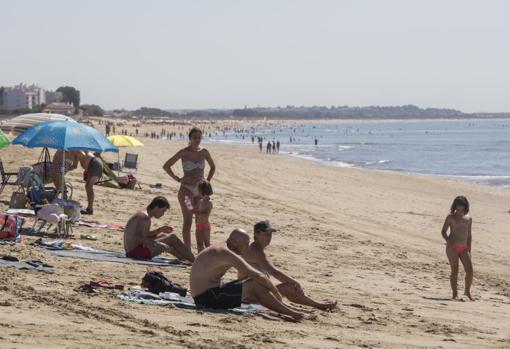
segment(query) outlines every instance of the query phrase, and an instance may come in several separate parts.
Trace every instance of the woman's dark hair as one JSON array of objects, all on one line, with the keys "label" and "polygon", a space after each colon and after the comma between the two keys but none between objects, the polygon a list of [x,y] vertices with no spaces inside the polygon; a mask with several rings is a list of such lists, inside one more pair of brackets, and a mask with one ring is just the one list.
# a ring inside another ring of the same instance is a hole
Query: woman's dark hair
[{"label": "woman's dark hair", "polygon": [[211,185],[209,181],[204,180],[199,183],[198,187],[201,194],[210,196],[211,195],[213,194],[213,190]]},{"label": "woman's dark hair", "polygon": [[192,137],[195,132],[201,133],[199,134],[202,135],[203,133],[201,129],[197,127],[193,127],[189,132],[188,135],[190,141]]},{"label": "woman's dark hair", "polygon": [[466,197],[464,196],[457,196],[454,200],[451,206],[450,210],[451,214],[454,214],[457,207],[460,206],[464,207],[464,211],[466,215],[469,211],[469,203]]},{"label": "woman's dark hair", "polygon": [[148,206],[147,208],[150,210],[154,209],[155,208],[170,208],[170,205],[168,201],[165,197],[161,196],[158,196],[154,198]]}]

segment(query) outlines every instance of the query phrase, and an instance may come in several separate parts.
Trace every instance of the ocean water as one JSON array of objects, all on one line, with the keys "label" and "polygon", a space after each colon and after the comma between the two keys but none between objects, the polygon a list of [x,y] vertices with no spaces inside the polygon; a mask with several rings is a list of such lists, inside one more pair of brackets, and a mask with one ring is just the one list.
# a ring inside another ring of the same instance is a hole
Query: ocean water
[{"label": "ocean water", "polygon": [[[242,143],[251,145],[258,151],[257,140],[252,144],[251,135],[264,137],[263,151],[268,140],[279,140],[281,144],[280,152],[334,166],[352,166],[365,168],[457,177],[467,181],[498,186],[510,186],[510,119],[493,119],[491,120],[447,120],[425,121],[378,121],[311,124],[288,127],[280,126],[253,128],[245,130],[234,130],[214,135],[208,139],[215,142]],[[319,144],[313,144],[316,138]]]}]

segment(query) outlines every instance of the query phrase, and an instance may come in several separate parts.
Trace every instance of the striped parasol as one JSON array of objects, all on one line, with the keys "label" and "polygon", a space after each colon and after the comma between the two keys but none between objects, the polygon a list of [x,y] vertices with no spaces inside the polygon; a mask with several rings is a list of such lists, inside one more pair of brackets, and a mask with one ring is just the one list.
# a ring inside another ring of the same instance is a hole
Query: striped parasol
[{"label": "striped parasol", "polygon": [[72,118],[61,114],[43,113],[32,113],[18,116],[11,119],[0,125],[0,129],[6,133],[10,133],[16,135],[20,134],[24,132],[28,129],[43,122],[48,121],[68,120],[75,121]]}]

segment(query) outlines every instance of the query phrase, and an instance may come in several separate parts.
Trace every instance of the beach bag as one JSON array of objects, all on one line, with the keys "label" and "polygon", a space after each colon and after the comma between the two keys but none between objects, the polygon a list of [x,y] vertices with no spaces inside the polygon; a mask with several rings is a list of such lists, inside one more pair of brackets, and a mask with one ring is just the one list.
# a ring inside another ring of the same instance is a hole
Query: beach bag
[{"label": "beach bag", "polygon": [[0,239],[6,239],[15,240],[19,232],[20,227],[18,223],[18,217],[10,215],[2,214],[0,214]]},{"label": "beach bag", "polygon": [[29,201],[27,197],[24,192],[20,191],[17,191],[12,193],[11,198],[9,204],[9,208],[19,209],[23,209],[26,208],[28,201]]},{"label": "beach bag", "polygon": [[149,292],[157,294],[165,292],[171,292],[176,293],[185,298],[187,291],[187,289],[176,283],[173,283],[169,280],[160,272],[153,271],[155,272],[147,272],[142,280],[142,286],[150,291]]}]

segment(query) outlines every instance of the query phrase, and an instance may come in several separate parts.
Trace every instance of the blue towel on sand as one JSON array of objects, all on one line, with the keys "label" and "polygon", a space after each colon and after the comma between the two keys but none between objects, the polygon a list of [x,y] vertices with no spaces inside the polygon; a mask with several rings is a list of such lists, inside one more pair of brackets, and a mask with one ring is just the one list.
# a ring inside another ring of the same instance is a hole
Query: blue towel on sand
[{"label": "blue towel on sand", "polygon": [[118,297],[124,301],[130,303],[139,304],[162,305],[172,304],[183,308],[200,310],[203,311],[240,314],[245,314],[261,312],[267,309],[259,304],[242,304],[241,307],[225,310],[202,308],[198,308],[195,304],[193,298],[190,296],[183,297],[175,293],[166,292],[159,295],[144,291],[138,290],[130,290],[119,293]]}]

